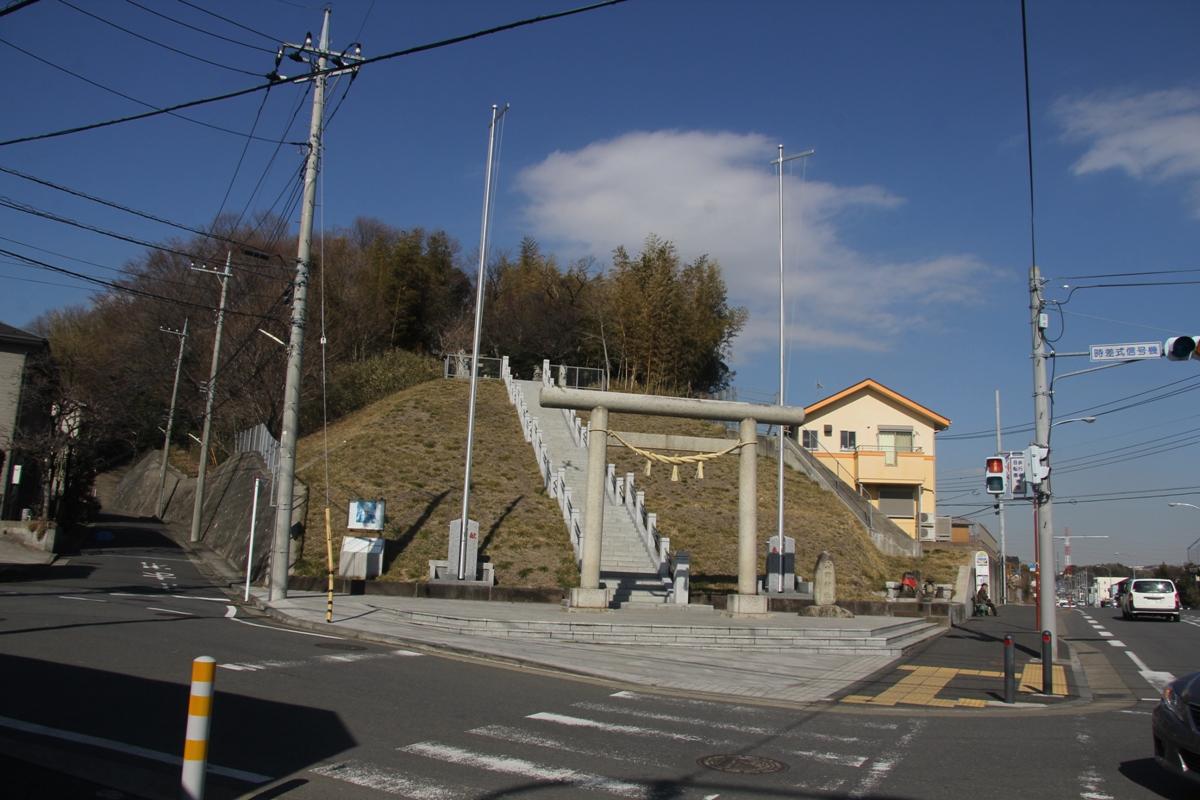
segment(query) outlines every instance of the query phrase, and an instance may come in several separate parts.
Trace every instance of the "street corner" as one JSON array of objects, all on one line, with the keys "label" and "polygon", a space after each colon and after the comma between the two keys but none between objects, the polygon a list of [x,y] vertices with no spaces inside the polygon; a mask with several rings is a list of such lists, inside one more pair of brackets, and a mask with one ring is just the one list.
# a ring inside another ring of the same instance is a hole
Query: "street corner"
[{"label": "street corner", "polygon": [[[890,707],[941,709],[975,709],[1004,706],[1004,672],[1000,670],[926,664],[900,664],[856,684],[834,699],[838,704],[867,706],[873,708]],[[1071,699],[1074,695],[1064,666],[1057,664],[1053,666],[1053,694],[1043,693],[1041,662],[1030,661],[1015,672],[1015,703],[1047,705]]]}]

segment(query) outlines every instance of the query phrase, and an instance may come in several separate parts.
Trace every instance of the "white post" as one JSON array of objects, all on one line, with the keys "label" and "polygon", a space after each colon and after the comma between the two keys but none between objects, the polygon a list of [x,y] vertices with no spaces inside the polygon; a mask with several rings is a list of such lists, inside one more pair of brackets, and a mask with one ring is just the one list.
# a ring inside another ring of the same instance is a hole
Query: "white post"
[{"label": "white post", "polygon": [[254,484],[254,492],[250,525],[244,596],[244,601],[249,601],[253,558],[257,511],[260,482],[260,478],[256,476]]}]

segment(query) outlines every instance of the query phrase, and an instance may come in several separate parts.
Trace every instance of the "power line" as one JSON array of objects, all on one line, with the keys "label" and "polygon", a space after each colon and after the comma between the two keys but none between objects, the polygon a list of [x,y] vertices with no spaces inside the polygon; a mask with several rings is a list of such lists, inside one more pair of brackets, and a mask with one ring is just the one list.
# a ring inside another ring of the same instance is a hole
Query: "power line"
[{"label": "power line", "polygon": [[24,8],[39,1],[37,0],[15,0],[14,2],[0,10],[0,17],[6,16]]},{"label": "power line", "polygon": [[[0,141],[0,147],[69,135],[167,114],[189,108],[220,102],[261,91],[281,83],[297,83],[310,80],[320,74],[336,74],[348,68],[343,65],[336,65],[321,71],[312,71],[304,75],[291,78],[271,79],[268,83],[137,114],[65,129]],[[579,14],[623,3],[628,0],[604,0],[596,3],[559,12],[528,18],[463,35],[409,48],[356,62],[355,68],[368,64],[416,54],[448,46],[526,26]]]},{"label": "power line", "polygon": [[266,52],[274,55],[275,50],[270,49],[233,39],[196,26],[150,8],[133,0],[126,0],[126,2],[148,13],[166,20],[175,24],[214,38],[261,52]]},{"label": "power line", "polygon": [[85,10],[75,5],[68,0],[57,0],[62,4],[82,14],[148,43],[190,59],[229,71],[257,77],[258,73],[234,67],[204,58],[160,42],[152,38],[136,32],[115,23],[98,15]]},{"label": "power line", "polygon": [[218,14],[186,0],[176,0],[182,4],[215,18],[248,32],[257,35],[274,43],[281,42],[283,38],[270,35],[249,27],[236,21]]},{"label": "power line", "polygon": [[[0,43],[5,45],[47,66],[57,70],[97,88],[155,111],[163,111],[173,117],[204,127],[243,138],[251,138],[257,141],[275,143],[275,140],[253,136],[208,122],[172,112],[154,104],[144,101],[91,79],[29,51],[7,40],[0,38]],[[289,144],[303,145],[303,142],[285,142]]]}]

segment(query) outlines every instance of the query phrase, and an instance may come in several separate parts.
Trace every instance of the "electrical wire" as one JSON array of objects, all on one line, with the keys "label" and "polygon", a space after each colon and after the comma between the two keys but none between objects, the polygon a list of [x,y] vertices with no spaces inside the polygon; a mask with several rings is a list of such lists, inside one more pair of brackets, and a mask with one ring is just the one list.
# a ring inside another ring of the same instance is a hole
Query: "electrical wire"
[{"label": "electrical wire", "polygon": [[217,39],[261,52],[265,52],[274,55],[276,50],[262,47],[237,40],[212,32],[150,8],[134,0],[126,0],[126,2],[148,13],[183,27]]},{"label": "electrical wire", "polygon": [[[106,85],[91,79],[42,57],[5,39],[0,38],[0,44],[4,44],[30,58],[92,86],[155,111],[161,111],[175,118],[200,126],[228,134],[245,138],[248,134],[171,111],[132,96]],[[249,137],[259,141],[274,143],[275,140],[258,137]],[[304,144],[300,142],[282,142],[289,144]]]},{"label": "electrical wire", "polygon": [[260,73],[234,67],[204,58],[168,45],[119,25],[105,18],[74,5],[70,0],[58,0],[58,2],[77,12],[143,41],[187,58],[225,70],[255,77],[261,77]]},{"label": "electrical wire", "polygon": [[1024,80],[1025,117],[1027,140],[1027,167],[1029,186],[1029,205],[1031,265],[1037,265],[1036,248],[1035,221],[1035,190],[1033,148],[1032,141],[1032,123],[1029,54],[1026,0],[1021,0],[1021,19]]},{"label": "electrical wire", "polygon": [[[219,102],[258,92],[280,83],[297,83],[309,80],[319,74],[333,74],[343,71],[348,67],[335,65],[320,72],[314,71],[302,76],[272,79],[268,83],[195,100],[185,102],[147,112],[59,130],[0,141],[0,147],[64,136],[145,119],[186,109]],[[628,0],[603,0],[595,3],[559,12],[527,18],[481,30],[385,54],[356,62],[354,68],[429,51],[535,24],[550,21],[623,3]]]},{"label": "electrical wire", "polygon": [[[218,219],[223,211],[236,182],[250,144],[251,139],[247,138],[243,146],[220,205],[217,212],[213,217],[214,221]],[[262,95],[262,99],[255,115],[251,128],[251,135],[256,131],[270,93],[267,91]]]},{"label": "electrical wire", "polygon": [[177,2],[234,26],[247,32],[252,33],[270,41],[276,43],[283,41],[283,37],[276,37],[262,32],[209,10],[187,0],[177,0]]}]

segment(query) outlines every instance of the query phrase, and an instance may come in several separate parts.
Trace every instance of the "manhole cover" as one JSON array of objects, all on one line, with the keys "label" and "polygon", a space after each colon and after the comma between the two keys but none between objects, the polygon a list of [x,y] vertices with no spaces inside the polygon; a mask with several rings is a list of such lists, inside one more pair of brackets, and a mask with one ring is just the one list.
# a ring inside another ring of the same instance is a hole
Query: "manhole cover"
[{"label": "manhole cover", "polygon": [[319,643],[314,645],[319,648],[341,651],[362,651],[367,650],[367,647],[353,644],[341,643]]},{"label": "manhole cover", "polygon": [[735,755],[715,754],[698,759],[699,764],[707,768],[728,773],[749,774],[765,774],[781,772],[787,769],[787,765],[782,762],[766,757],[747,755]]}]

